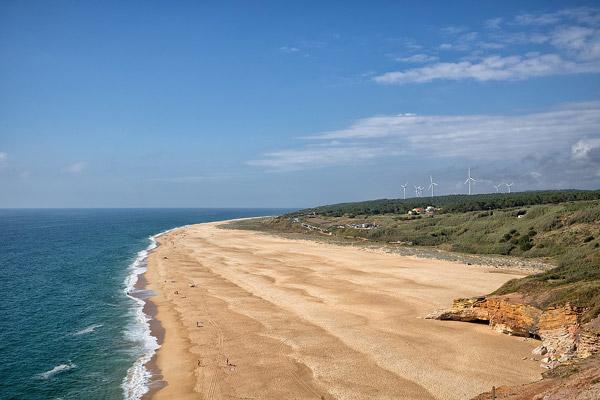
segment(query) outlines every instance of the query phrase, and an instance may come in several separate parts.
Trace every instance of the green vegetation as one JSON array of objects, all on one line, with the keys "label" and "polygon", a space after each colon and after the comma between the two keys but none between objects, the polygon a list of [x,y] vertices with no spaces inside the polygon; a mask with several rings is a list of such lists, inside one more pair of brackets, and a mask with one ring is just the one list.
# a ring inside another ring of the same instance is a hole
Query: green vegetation
[{"label": "green vegetation", "polygon": [[[600,191],[569,191],[565,192],[539,192],[504,195],[460,196],[442,196],[434,205],[444,207],[434,215],[408,215],[404,212],[387,212],[391,208],[404,210],[431,205],[430,200],[425,198],[407,201],[387,200],[326,206],[297,212],[263,221],[259,224],[250,224],[245,228],[284,232],[292,232],[344,239],[355,239],[412,246],[433,246],[439,249],[472,254],[508,255],[544,261],[556,265],[553,269],[521,279],[510,281],[497,290],[495,294],[521,293],[533,304],[543,307],[569,302],[587,309],[586,319],[600,314],[600,199]],[[375,229],[358,229],[352,224],[371,223],[377,225]],[[507,203],[510,207],[500,207]]]},{"label": "green vegetation", "polygon": [[293,214],[304,214],[312,212],[322,215],[336,216],[349,215],[374,215],[395,213],[404,214],[409,210],[417,207],[421,207],[424,203],[442,208],[443,212],[459,212],[491,210],[545,204],[556,204],[573,201],[594,200],[600,199],[600,190],[591,191],[570,190],[566,191],[540,191],[492,194],[437,196],[433,198],[412,198],[404,200],[398,199],[384,199],[351,203],[343,203],[302,210]]}]

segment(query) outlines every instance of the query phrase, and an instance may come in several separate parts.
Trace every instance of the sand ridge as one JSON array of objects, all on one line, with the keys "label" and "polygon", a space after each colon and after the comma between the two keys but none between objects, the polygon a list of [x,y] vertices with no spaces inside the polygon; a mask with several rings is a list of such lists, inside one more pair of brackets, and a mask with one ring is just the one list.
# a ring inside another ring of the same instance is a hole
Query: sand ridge
[{"label": "sand ridge", "polygon": [[164,341],[156,356],[156,363],[168,384],[152,396],[156,399],[193,398],[220,399],[465,399],[498,385],[525,383],[539,378],[541,372],[536,362],[525,359],[537,343],[496,333],[486,326],[421,319],[429,311],[448,306],[453,298],[487,293],[518,275],[492,273],[492,268],[357,249],[301,240],[292,240],[250,231],[220,229],[217,222],[187,226],[158,237],[160,246],[150,254],[147,274],[148,288],[157,293],[151,300],[157,307],[157,318],[165,329]]}]

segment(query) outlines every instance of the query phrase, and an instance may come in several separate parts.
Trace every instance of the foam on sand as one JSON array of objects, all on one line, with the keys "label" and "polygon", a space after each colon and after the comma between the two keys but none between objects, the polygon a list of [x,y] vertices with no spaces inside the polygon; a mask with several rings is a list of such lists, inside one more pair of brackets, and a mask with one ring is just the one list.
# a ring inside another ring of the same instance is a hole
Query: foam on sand
[{"label": "foam on sand", "polygon": [[130,272],[125,281],[125,293],[134,303],[130,311],[133,321],[127,328],[124,334],[126,339],[136,344],[136,352],[140,355],[129,369],[126,376],[123,381],[122,386],[125,400],[135,400],[140,399],[149,389],[151,374],[145,366],[152,358],[157,350],[160,346],[156,337],[152,336],[149,323],[151,319],[143,310],[145,304],[144,300],[134,295],[137,291],[135,286],[140,275],[146,271],[148,253],[157,247],[156,238],[172,230],[167,230],[149,238],[150,242],[149,246],[138,253],[134,261],[130,264],[129,269]]}]

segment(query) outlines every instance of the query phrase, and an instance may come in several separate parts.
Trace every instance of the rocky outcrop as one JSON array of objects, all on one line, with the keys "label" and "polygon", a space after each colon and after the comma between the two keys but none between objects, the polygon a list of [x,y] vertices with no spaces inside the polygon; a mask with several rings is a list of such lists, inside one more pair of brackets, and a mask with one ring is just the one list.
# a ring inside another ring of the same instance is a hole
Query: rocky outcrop
[{"label": "rocky outcrop", "polygon": [[519,336],[529,337],[537,334],[537,323],[540,318],[542,311],[534,307],[520,303],[513,302],[508,298],[498,296],[496,297],[482,297],[462,298],[454,300],[451,310],[442,310],[431,314],[426,318],[445,320],[451,320],[467,322],[478,322],[487,323],[498,332]]},{"label": "rocky outcrop", "polygon": [[454,301],[451,309],[438,311],[427,316],[432,319],[487,323],[496,331],[511,335],[536,338],[541,340],[541,344],[533,352],[534,357],[541,360],[542,366],[551,369],[569,360],[585,358],[600,352],[600,320],[597,318],[585,324],[581,322],[583,310],[568,303],[564,305],[543,310],[521,302],[513,296],[486,296],[458,299]]},{"label": "rocky outcrop", "polygon": [[600,399],[600,357],[597,355],[582,360],[550,370],[543,374],[544,379],[527,384],[511,387],[505,386],[497,387],[492,391],[480,394],[471,400],[585,400]]},{"label": "rocky outcrop", "polygon": [[583,325],[579,335],[576,352],[577,358],[586,358],[596,354],[600,354],[600,315],[591,321]]}]

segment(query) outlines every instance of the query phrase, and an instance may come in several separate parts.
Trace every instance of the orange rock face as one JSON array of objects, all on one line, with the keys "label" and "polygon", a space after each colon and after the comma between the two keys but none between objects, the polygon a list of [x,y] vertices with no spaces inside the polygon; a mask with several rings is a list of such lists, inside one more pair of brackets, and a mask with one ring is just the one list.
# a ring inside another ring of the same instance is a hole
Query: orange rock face
[{"label": "orange rock face", "polygon": [[501,297],[491,297],[486,299],[485,308],[488,310],[490,326],[497,331],[512,335],[531,337],[537,335],[537,322],[542,314],[542,311],[534,307],[527,305],[518,303],[514,303]]},{"label": "orange rock face", "polygon": [[596,319],[584,325],[581,324],[582,310],[569,304],[544,310],[517,301],[519,300],[509,296],[482,296],[480,297],[456,299],[451,309],[430,314],[427,318],[472,322],[488,322],[491,327],[497,331],[511,335],[537,338],[541,339],[541,345],[533,351],[535,356],[539,356],[544,367],[551,369],[567,361],[577,358],[585,358],[600,352],[600,320]]}]

